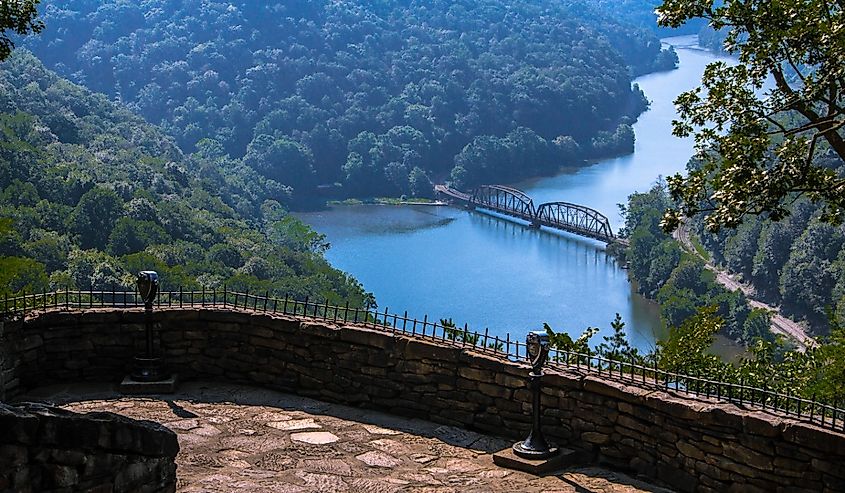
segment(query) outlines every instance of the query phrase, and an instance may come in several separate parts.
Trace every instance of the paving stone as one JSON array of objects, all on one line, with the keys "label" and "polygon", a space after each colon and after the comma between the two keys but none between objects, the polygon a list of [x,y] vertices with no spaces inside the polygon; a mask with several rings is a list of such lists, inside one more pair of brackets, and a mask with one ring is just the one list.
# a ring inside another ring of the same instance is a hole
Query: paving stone
[{"label": "paving stone", "polygon": [[[597,468],[571,470],[561,475],[539,479],[521,472],[498,468],[493,465],[491,452],[498,447],[510,447],[510,442],[453,427],[334,405],[265,390],[228,384],[186,382],[171,399],[181,410],[175,410],[165,401],[103,396],[103,388],[91,389],[92,398],[86,400],[86,394],[66,386],[61,390],[66,396],[76,395],[79,401],[64,406],[75,411],[111,411],[134,418],[150,419],[170,425],[176,431],[181,450],[177,458],[178,492],[261,492],[304,493],[321,492],[382,493],[415,492],[438,493],[499,493],[522,492],[537,493],[591,491],[604,493],[654,491],[662,490],[620,474]],[[220,433],[205,437],[195,431],[206,434],[212,428]],[[176,412],[196,414],[190,418],[179,417]]]},{"label": "paving stone", "polygon": [[352,493],[397,493],[402,491],[404,485],[400,484],[393,484],[387,481],[386,478],[373,479],[367,478],[360,478],[351,481],[349,485],[349,491]]},{"label": "paving stone", "polygon": [[400,456],[409,454],[412,450],[410,446],[399,441],[390,439],[381,439],[368,442],[368,445],[376,449],[391,455]]},{"label": "paving stone", "polygon": [[486,470],[478,473],[478,476],[484,478],[498,479],[508,477],[512,472],[504,469],[499,468],[499,469]]},{"label": "paving stone", "polygon": [[217,428],[210,425],[204,425],[199,427],[191,429],[189,433],[196,435],[207,437],[215,436],[220,434],[222,432]]},{"label": "paving stone", "polygon": [[376,435],[398,435],[401,433],[398,431],[392,430],[373,425],[364,424],[363,427],[368,433]]},{"label": "paving stone", "polygon": [[[187,419],[176,421],[168,422],[164,425],[175,431],[188,431],[200,427],[199,419],[193,418],[195,419]],[[127,407],[119,407],[115,410],[122,410],[127,409]]]},{"label": "paving stone", "polygon": [[[284,448],[288,441],[283,436],[262,436],[254,437],[239,435],[222,437],[218,443],[218,447],[238,450],[243,452],[256,453],[268,452],[280,448]],[[179,435],[180,445],[183,441],[183,437]]]},{"label": "paving stone", "polygon": [[479,461],[463,459],[452,458],[446,460],[444,467],[451,472],[464,473],[475,471],[484,467]]},{"label": "paving stone", "polygon": [[434,436],[450,445],[461,447],[466,447],[478,440],[481,436],[475,433],[449,426],[440,426],[434,432]]},{"label": "paving stone", "polygon": [[280,421],[275,421],[266,423],[267,426],[280,430],[290,431],[308,429],[318,429],[322,427],[315,423],[314,419],[308,418],[309,419],[304,419]]},{"label": "paving stone", "polygon": [[326,474],[317,474],[304,471],[297,471],[296,476],[305,481],[305,485],[312,491],[339,492],[344,492],[350,489],[343,479],[337,476]]},{"label": "paving stone", "polygon": [[340,459],[308,459],[310,460],[305,460],[297,467],[301,467],[310,472],[331,474],[339,476],[352,476],[353,474],[352,468],[350,464]]},{"label": "paving stone", "polygon": [[328,432],[306,432],[302,433],[295,433],[290,436],[291,440],[314,445],[323,445],[336,442],[340,439],[332,433]]},{"label": "paving stone", "polygon": [[371,451],[366,453],[356,456],[357,459],[372,467],[392,468],[398,466],[402,461],[390,455],[376,451]]},{"label": "paving stone", "polygon": [[245,459],[251,454],[236,450],[229,449],[227,450],[223,450],[219,452],[218,457],[220,461],[223,465],[242,469],[253,466]]},{"label": "paving stone", "polygon": [[254,462],[256,467],[263,470],[280,472],[288,470],[295,466],[296,460],[286,453],[282,452],[269,452],[260,455],[258,459]]}]

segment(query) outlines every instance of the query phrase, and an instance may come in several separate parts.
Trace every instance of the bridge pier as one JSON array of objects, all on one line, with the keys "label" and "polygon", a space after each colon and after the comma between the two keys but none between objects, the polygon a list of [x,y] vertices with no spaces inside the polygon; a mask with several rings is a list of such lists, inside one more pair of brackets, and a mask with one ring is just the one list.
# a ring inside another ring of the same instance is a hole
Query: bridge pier
[{"label": "bridge pier", "polygon": [[541,225],[539,221],[532,220],[529,225],[528,227],[531,229],[535,229],[539,230],[541,227]]}]

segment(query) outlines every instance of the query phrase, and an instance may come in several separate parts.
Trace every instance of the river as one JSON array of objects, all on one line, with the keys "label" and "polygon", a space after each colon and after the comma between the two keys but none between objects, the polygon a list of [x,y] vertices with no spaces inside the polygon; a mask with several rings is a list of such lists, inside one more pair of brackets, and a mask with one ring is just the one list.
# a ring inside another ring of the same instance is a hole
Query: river
[{"label": "river", "polygon": [[[663,333],[656,305],[636,293],[619,263],[605,253],[603,243],[544,230],[538,231],[500,219],[447,206],[339,206],[325,211],[303,214],[299,217],[325,235],[332,246],[326,256],[332,264],[356,277],[377,299],[381,308],[422,318],[425,313],[430,319],[451,318],[459,325],[468,324],[472,331],[489,329],[490,334],[522,339],[527,331],[542,328],[544,322],[575,337],[590,325],[602,329],[591,343],[600,343],[602,335],[610,335],[610,323],[617,312],[623,317],[631,344],[644,352],[653,349],[655,340]],[[629,193],[648,190],[658,177],[681,172],[692,153],[692,139],[679,139],[671,136],[671,120],[677,116],[672,102],[679,93],[697,86],[707,63],[726,59],[697,47],[695,35],[664,39],[676,49],[680,62],[677,70],[646,75],[636,80],[652,104],[634,125],[636,142],[634,154],[605,160],[590,166],[562,171],[559,175],[516,184],[537,202],[564,201],[587,205],[608,215],[615,231],[623,224],[617,205],[626,201]]]}]

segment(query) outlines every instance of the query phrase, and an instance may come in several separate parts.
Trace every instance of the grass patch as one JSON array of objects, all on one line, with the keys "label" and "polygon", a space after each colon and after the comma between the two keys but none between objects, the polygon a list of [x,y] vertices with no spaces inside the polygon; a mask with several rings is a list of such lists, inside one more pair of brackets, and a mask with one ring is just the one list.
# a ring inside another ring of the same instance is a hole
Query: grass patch
[{"label": "grass patch", "polygon": [[696,236],[690,235],[690,241],[697,254],[703,258],[708,263],[711,259],[709,253],[700,242]]},{"label": "grass patch", "polygon": [[341,201],[337,200],[328,201],[326,205],[333,206],[368,205],[397,205],[420,204],[436,204],[440,202],[430,198],[400,197],[375,197],[373,198],[367,198],[363,199],[353,198],[346,199]]},{"label": "grass patch", "polygon": [[333,206],[340,205],[362,205],[367,203],[359,199],[351,198],[340,201],[338,200],[332,200],[327,202],[327,205]]}]

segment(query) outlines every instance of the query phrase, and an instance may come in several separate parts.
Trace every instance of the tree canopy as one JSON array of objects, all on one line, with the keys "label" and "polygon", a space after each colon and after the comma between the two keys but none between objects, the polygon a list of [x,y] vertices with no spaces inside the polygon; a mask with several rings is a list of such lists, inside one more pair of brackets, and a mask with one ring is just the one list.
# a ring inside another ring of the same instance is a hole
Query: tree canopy
[{"label": "tree canopy", "polygon": [[0,3],[0,62],[8,57],[15,46],[7,31],[20,35],[42,32],[44,25],[37,17],[38,12],[37,9],[40,0],[5,0]]},{"label": "tree canopy", "polygon": [[[221,158],[219,149],[206,141],[195,156],[185,156],[168,136],[122,106],[56,76],[25,50],[18,49],[0,67],[0,291],[0,295],[64,288],[97,289],[134,286],[133,274],[149,268],[158,271],[165,286],[193,289],[228,286],[232,289],[348,302],[358,306],[373,300],[354,279],[330,266],[324,256],[325,238],[286,212],[280,203],[290,191],[271,179],[261,179],[249,168]],[[298,148],[283,141],[271,141],[268,152],[298,153]]]},{"label": "tree canopy", "polygon": [[679,136],[695,135],[698,163],[686,177],[676,175],[668,180],[670,192],[680,205],[666,213],[663,226],[671,229],[677,226],[682,215],[691,216],[700,211],[708,211],[707,227],[715,231],[721,226],[736,227],[746,215],[765,213],[776,221],[788,214],[790,203],[803,195],[823,206],[822,219],[836,223],[845,219],[845,175],[842,168],[845,156],[845,5],[842,1],[814,0],[777,1],[773,0],[665,0],[658,10],[660,25],[677,27],[692,19],[706,18],[713,29],[725,31],[725,50],[738,56],[740,63],[734,66],[721,62],[710,64],[703,75],[701,87],[682,94],[676,101],[680,118],[674,125],[674,133]]},{"label": "tree canopy", "polygon": [[759,337],[770,338],[768,314],[751,309],[745,297],[739,292],[730,292],[717,283],[712,272],[706,268],[704,261],[697,256],[683,252],[677,242],[660,228],[660,216],[671,202],[664,183],[659,181],[649,192],[632,194],[623,209],[626,224],[620,234],[628,238],[629,242],[625,255],[631,277],[637,281],[637,289],[646,296],[659,302],[661,318],[667,326],[679,327],[705,307],[716,307],[716,314],[724,321],[721,325],[725,335],[748,345]]},{"label": "tree canopy", "polygon": [[[632,0],[625,7],[591,0],[480,0],[290,1],[191,2],[99,0],[58,0],[46,6],[43,17],[52,28],[25,44],[48,66],[71,80],[120,100],[171,135],[184,152],[200,151],[199,142],[218,147],[218,156],[243,163],[261,177],[290,187],[294,202],[312,195],[316,186],[338,184],[342,194],[358,196],[431,193],[420,185],[464,173],[466,185],[553,173],[563,164],[571,165],[598,154],[618,154],[634,147],[630,121],[647,106],[642,92],[631,84],[634,75],[675,66],[675,54],[663,49],[655,32],[620,15],[630,4],[645,5],[650,1]],[[494,174],[503,167],[474,162],[467,167],[465,157],[472,153],[488,155],[504,146],[509,150],[506,176]],[[554,140],[579,144],[559,147]]]}]

